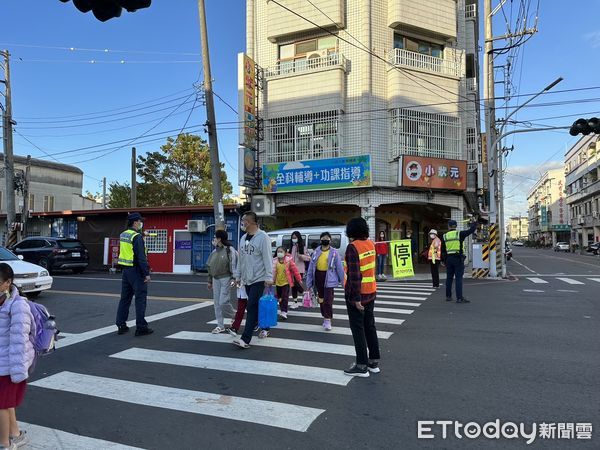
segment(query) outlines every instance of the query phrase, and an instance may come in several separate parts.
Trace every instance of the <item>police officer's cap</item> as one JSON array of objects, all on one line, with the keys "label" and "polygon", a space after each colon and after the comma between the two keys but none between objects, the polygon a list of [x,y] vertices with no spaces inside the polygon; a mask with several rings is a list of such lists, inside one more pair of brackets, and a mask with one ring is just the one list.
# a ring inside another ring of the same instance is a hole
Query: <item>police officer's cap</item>
[{"label": "police officer's cap", "polygon": [[127,219],[129,221],[142,221],[143,219],[140,213],[136,212],[134,212],[128,214]]},{"label": "police officer's cap", "polygon": [[457,222],[454,220],[449,220],[448,222],[448,226],[449,228],[456,227],[457,227]]}]

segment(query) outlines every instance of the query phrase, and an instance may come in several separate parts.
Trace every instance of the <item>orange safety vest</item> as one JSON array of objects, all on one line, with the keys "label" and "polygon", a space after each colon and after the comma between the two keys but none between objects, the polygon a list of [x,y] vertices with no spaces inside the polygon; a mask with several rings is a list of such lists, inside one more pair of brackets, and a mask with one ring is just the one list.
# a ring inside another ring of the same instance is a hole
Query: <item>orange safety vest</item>
[{"label": "orange safety vest", "polygon": [[375,275],[376,257],[375,244],[370,240],[355,240],[349,245],[353,245],[357,250],[359,256],[361,276],[362,274],[361,283],[361,294],[371,294],[377,292]]},{"label": "orange safety vest", "polygon": [[436,237],[431,243],[428,254],[428,259],[433,261],[435,264],[435,261],[439,261],[441,258],[441,241],[440,239]]}]

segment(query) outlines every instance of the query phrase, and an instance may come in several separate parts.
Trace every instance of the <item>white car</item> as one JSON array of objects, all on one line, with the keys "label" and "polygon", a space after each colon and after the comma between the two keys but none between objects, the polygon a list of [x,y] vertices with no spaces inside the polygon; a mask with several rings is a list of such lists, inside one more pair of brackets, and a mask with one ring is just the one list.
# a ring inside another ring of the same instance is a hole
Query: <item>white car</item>
[{"label": "white car", "polygon": [[524,243],[521,241],[513,241],[512,244],[513,246],[517,246],[519,247],[524,246]]},{"label": "white car", "polygon": [[42,291],[52,288],[53,279],[47,270],[40,266],[23,261],[18,257],[4,247],[0,247],[0,261],[10,265],[14,273],[14,284],[29,298],[37,297]]},{"label": "white car", "polygon": [[569,244],[565,242],[558,242],[554,248],[554,251],[559,252],[561,251],[568,252],[570,251]]}]

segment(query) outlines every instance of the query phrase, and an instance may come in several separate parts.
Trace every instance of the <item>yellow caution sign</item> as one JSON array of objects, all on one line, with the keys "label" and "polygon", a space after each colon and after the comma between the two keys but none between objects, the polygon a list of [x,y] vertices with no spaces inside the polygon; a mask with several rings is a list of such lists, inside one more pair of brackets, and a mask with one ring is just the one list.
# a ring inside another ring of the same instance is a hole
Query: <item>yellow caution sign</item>
[{"label": "yellow caution sign", "polygon": [[390,241],[390,248],[391,252],[390,256],[392,261],[393,275],[394,278],[414,277],[414,271],[412,258],[411,239],[404,239],[406,240]]}]

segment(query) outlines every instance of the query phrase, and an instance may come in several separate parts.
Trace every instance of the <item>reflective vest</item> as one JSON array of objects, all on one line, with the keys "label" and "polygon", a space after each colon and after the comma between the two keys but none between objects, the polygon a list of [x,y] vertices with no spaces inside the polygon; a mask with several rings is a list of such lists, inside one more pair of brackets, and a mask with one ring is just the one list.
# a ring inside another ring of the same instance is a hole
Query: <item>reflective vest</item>
[{"label": "reflective vest", "polygon": [[429,246],[428,259],[430,260],[434,263],[442,258],[441,257],[441,243],[440,239],[436,237],[431,243],[430,248]]},{"label": "reflective vest", "polygon": [[118,264],[123,266],[132,267],[134,264],[134,260],[133,239],[140,234],[133,230],[129,229],[120,234],[120,242]]},{"label": "reflective vest", "polygon": [[446,251],[448,255],[455,254],[459,254],[461,249],[461,245],[460,241],[459,232],[458,230],[453,230],[448,232],[444,236],[444,241],[446,245]]},{"label": "reflective vest", "polygon": [[349,245],[353,245],[357,250],[359,256],[360,270],[362,276],[361,279],[361,294],[371,294],[376,292],[375,268],[376,266],[376,252],[374,243],[370,240],[355,240]]}]

